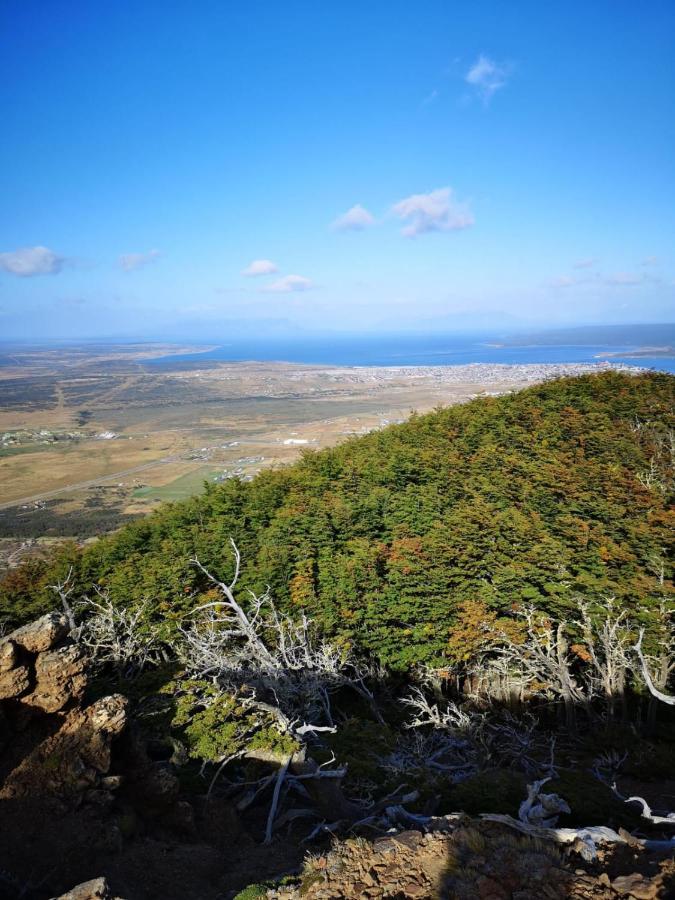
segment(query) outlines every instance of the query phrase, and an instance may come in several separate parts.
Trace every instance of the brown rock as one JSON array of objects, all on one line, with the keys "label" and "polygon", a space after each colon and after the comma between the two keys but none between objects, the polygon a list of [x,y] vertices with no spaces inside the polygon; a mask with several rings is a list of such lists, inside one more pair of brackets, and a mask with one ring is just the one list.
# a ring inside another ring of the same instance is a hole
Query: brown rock
[{"label": "brown rock", "polygon": [[17,651],[16,645],[10,638],[3,640],[0,644],[0,673],[3,673],[13,669],[16,664],[18,654]]},{"label": "brown rock", "polygon": [[38,708],[45,712],[52,713],[61,710],[69,701],[78,699],[82,696],[86,683],[86,658],[78,646],[72,644],[57,649],[40,653],[36,658],[35,667],[36,682],[34,690],[22,700],[26,705]]},{"label": "brown rock", "polygon": [[31,623],[16,630],[9,635],[10,639],[31,653],[40,653],[51,649],[68,634],[68,624],[64,615],[52,612]]},{"label": "brown rock", "polygon": [[127,699],[119,695],[112,695],[101,699],[84,710],[76,709],[66,715],[59,730],[39,744],[7,777],[0,791],[0,799],[6,799],[33,796],[54,795],[77,804],[81,800],[83,792],[91,789],[101,774],[107,774],[110,769],[111,739],[123,729],[126,721]]},{"label": "brown rock", "polygon": [[0,674],[0,699],[8,699],[18,697],[28,689],[30,684],[30,676],[27,667],[22,666]]},{"label": "brown rock", "polygon": [[633,874],[617,877],[611,883],[613,890],[622,895],[631,897],[637,900],[654,900],[658,897],[659,891],[659,885],[654,881],[638,873],[631,873]]},{"label": "brown rock", "polygon": [[407,831],[396,835],[393,839],[396,843],[412,850],[416,849],[423,841],[423,835],[417,831]]}]

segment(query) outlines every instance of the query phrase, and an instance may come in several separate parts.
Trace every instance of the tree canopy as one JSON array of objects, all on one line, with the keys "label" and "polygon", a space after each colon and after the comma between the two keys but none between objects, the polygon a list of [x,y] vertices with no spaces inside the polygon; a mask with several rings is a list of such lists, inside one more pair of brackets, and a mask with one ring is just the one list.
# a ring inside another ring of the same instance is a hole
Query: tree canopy
[{"label": "tree canopy", "polygon": [[268,584],[277,604],[290,612],[305,610],[331,638],[356,647],[392,669],[404,670],[419,664],[441,665],[463,654],[456,635],[472,621],[466,610],[487,609],[493,622],[527,603],[558,619],[581,598],[600,607],[610,595],[649,627],[650,610],[672,595],[674,389],[674,376],[652,372],[635,375],[609,371],[595,375],[561,379],[501,397],[487,397],[435,411],[322,451],[309,451],[294,465],[261,473],[251,482],[226,481],[185,502],[170,504],[81,549],[66,544],[44,562],[31,561],[8,573],[0,587],[2,613],[16,624],[55,604],[49,587],[72,565],[82,593],[97,584],[106,588],[115,604],[145,604],[146,614],[170,631],[211,587],[190,559],[196,555],[208,569],[227,579],[232,565],[228,541],[233,537],[242,553],[241,585],[260,594]]}]

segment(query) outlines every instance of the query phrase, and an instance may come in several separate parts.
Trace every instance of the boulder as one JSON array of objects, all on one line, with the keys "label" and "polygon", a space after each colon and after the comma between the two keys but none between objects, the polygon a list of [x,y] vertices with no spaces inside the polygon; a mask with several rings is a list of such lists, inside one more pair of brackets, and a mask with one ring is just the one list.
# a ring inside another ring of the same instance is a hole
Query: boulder
[{"label": "boulder", "polygon": [[111,742],[126,726],[128,700],[117,694],[102,698],[85,709],[76,708],[65,714],[60,728],[44,740],[8,775],[0,792],[0,800],[40,796],[53,796],[74,806],[79,805],[88,791],[98,788],[102,777],[108,774],[111,762]]},{"label": "boulder", "polygon": [[620,876],[611,881],[611,886],[614,891],[622,896],[633,898],[636,900],[655,900],[660,896],[661,878],[652,879],[637,872],[627,875]]},{"label": "boulder", "polygon": [[27,667],[22,666],[5,672],[0,672],[0,700],[15,698],[19,696],[29,689],[30,681],[30,674]]},{"label": "boulder", "polygon": [[10,639],[8,638],[0,642],[0,673],[6,672],[14,668],[17,662],[18,654],[16,644]]},{"label": "boulder", "polygon": [[40,653],[51,649],[68,635],[68,624],[65,616],[54,611],[43,616],[39,619],[16,630],[9,635],[9,639],[31,653]]},{"label": "boulder", "polygon": [[62,709],[69,701],[81,699],[86,683],[86,658],[78,646],[71,644],[54,650],[42,652],[35,659],[35,688],[30,694],[22,699],[22,703],[52,714]]},{"label": "boulder", "polygon": [[82,883],[66,893],[61,895],[57,898],[52,898],[52,900],[114,900],[112,893],[105,878],[101,877]]}]

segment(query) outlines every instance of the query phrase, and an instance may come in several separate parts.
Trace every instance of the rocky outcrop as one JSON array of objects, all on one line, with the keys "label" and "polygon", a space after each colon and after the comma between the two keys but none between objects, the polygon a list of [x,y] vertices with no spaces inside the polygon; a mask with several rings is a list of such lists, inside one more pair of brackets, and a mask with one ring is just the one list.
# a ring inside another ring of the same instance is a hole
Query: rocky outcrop
[{"label": "rocky outcrop", "polygon": [[49,728],[41,718],[37,732],[47,731],[6,774],[0,789],[0,800],[40,796],[54,796],[77,805],[92,791],[111,792],[113,785],[102,786],[111,764],[111,743],[125,728],[128,702],[120,695],[105,697],[86,707],[81,703],[87,682],[87,659],[80,647],[69,639],[66,618],[58,613],[49,613],[36,621],[14,631],[0,642],[0,700],[9,701],[8,718],[16,719],[17,737],[21,740],[31,735],[27,717],[50,715]]},{"label": "rocky outcrop", "polygon": [[120,695],[112,695],[101,699],[84,709],[76,709],[65,715],[60,727],[54,734],[43,741],[10,773],[0,791],[0,800],[49,794],[77,805],[93,791],[104,791],[106,795],[120,784],[114,779],[104,780],[110,768],[112,739],[122,732],[126,723],[127,700]]},{"label": "rocky outcrop", "polygon": [[36,654],[50,649],[65,639],[68,633],[68,624],[65,616],[52,611],[39,619],[16,630],[9,635],[8,639],[30,653]]},{"label": "rocky outcrop", "polygon": [[30,684],[30,675],[27,666],[19,666],[8,671],[0,673],[0,700],[15,698],[20,696],[28,691]]},{"label": "rocky outcrop", "polygon": [[121,898],[114,898],[114,897],[105,878],[96,878],[78,885],[73,889],[52,900],[121,900]]},{"label": "rocky outcrop", "polygon": [[53,713],[63,709],[70,701],[81,698],[87,681],[85,672],[86,660],[80,648],[74,645],[70,645],[40,653],[35,659],[35,685],[33,691],[21,701],[48,713]]},{"label": "rocky outcrop", "polygon": [[0,642],[0,700],[16,699],[22,704],[47,713],[57,712],[65,708],[68,704],[81,698],[86,684],[86,660],[84,655],[74,643],[67,643],[68,627],[65,616],[54,613],[49,613],[36,621],[14,631]]},{"label": "rocky outcrop", "polygon": [[[613,858],[612,867],[625,865],[631,869],[638,863],[646,870],[644,875],[635,872],[611,879],[595,867],[587,870],[578,867],[579,857],[566,858],[554,844],[514,835],[493,824],[480,823],[463,816],[446,817],[448,828],[424,834],[418,831],[404,831],[371,841],[359,838],[338,842],[324,855],[308,857],[296,883],[260,890],[259,896],[274,900],[354,900],[359,897],[374,900],[429,900],[440,897],[451,897],[456,900],[589,900],[617,900],[621,897],[637,900],[659,900],[671,896],[673,865],[670,859],[628,854],[625,860]],[[602,866],[610,861],[600,860]]]}]

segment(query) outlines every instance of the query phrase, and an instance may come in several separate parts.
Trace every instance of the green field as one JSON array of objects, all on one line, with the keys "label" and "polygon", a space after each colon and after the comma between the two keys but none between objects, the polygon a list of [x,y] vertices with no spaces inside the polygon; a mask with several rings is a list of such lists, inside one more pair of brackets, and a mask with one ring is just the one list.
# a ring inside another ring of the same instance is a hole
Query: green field
[{"label": "green field", "polygon": [[202,467],[192,472],[183,475],[166,485],[157,487],[149,486],[139,488],[134,491],[133,496],[164,501],[175,501],[182,500],[199,493],[203,490],[204,481],[212,481],[215,476],[223,470],[220,468]]}]

